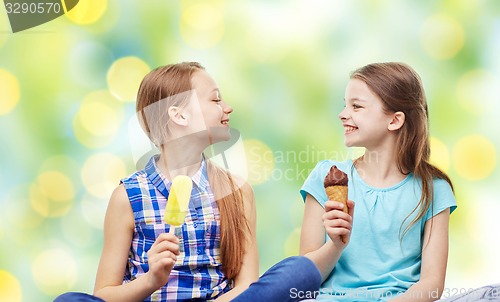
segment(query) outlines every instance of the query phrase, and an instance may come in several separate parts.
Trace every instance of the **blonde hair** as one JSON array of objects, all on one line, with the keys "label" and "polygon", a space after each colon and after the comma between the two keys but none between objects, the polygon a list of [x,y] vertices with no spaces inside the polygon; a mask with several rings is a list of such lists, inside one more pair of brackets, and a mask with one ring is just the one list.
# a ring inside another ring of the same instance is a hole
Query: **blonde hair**
[{"label": "blonde hair", "polygon": [[418,213],[403,230],[401,238],[425,215],[429,208],[433,211],[432,207],[433,193],[433,178],[445,179],[453,189],[452,180],[442,171],[429,162],[430,152],[428,109],[422,82],[418,74],[409,66],[403,63],[393,62],[370,64],[354,71],[351,75],[351,79],[360,79],[381,99],[385,112],[403,112],[405,116],[405,121],[402,128],[398,130],[396,145],[398,146],[396,160],[399,171],[404,174],[413,173],[415,177],[421,179],[422,189],[422,195],[418,204],[403,221],[401,228],[414,212]]},{"label": "blonde hair", "polygon": [[[168,135],[168,126],[169,118],[167,112],[168,107],[173,106],[182,107],[186,105],[193,91],[191,80],[193,75],[196,71],[205,70],[198,62],[184,62],[180,63],[164,66],[155,69],[145,76],[140,85],[137,97],[136,109],[141,126],[153,143],[158,147],[163,145]],[[230,173],[218,167],[207,159],[207,171],[209,182],[218,205],[221,217],[221,246],[220,246],[222,266],[225,276],[232,281],[238,274],[242,265],[242,261],[250,231],[249,224],[245,216],[244,199],[248,196],[244,196],[242,189],[238,187]]]}]

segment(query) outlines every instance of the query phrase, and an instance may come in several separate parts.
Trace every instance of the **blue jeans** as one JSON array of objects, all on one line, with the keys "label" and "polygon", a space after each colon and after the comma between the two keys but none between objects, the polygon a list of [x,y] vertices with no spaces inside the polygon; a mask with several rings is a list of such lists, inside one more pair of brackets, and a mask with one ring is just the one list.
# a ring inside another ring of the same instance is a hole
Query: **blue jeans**
[{"label": "blue jeans", "polygon": [[54,301],[55,302],[105,302],[105,301],[99,298],[85,293],[73,292],[69,292],[61,295],[57,297]]},{"label": "blue jeans", "polygon": [[[296,256],[287,258],[276,264],[263,274],[258,281],[253,283],[243,292],[231,301],[239,302],[256,301],[282,302],[293,301],[298,301],[302,298],[313,294],[319,290],[321,283],[321,276],[319,271],[315,265],[310,259],[300,256]],[[88,294],[71,292],[57,297],[53,302],[104,302],[104,300]]]},{"label": "blue jeans", "polygon": [[308,258],[300,256],[294,256],[283,260],[272,267],[261,276],[259,280],[251,284],[248,289],[243,292],[231,301],[239,302],[254,301],[277,301],[281,302],[292,301],[298,301],[305,297],[313,294],[318,291],[321,285],[321,276],[319,271],[313,262]]}]

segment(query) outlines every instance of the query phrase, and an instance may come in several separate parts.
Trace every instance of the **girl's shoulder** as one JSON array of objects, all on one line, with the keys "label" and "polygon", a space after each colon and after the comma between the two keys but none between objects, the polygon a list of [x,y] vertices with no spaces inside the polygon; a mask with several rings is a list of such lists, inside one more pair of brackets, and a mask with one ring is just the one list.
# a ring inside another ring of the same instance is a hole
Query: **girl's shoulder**
[{"label": "girl's shoulder", "polygon": [[147,179],[148,175],[146,171],[144,170],[140,170],[135,172],[120,180],[120,183],[122,183],[126,185],[128,184],[142,182]]},{"label": "girl's shoulder", "polygon": [[434,188],[437,190],[451,190],[451,186],[449,182],[444,179],[440,178],[434,178],[433,181]]},{"label": "girl's shoulder", "polygon": [[[446,180],[445,179],[439,178],[434,177],[432,181],[433,189],[434,193],[436,194],[444,193],[448,194],[449,193],[453,194],[453,189],[451,184]],[[422,185],[422,180],[421,178],[416,176],[412,173],[411,172],[410,177],[410,178],[412,182],[418,184],[419,187],[423,186]]]},{"label": "girl's shoulder", "polygon": [[455,200],[455,196],[454,191],[452,186],[449,182],[444,179],[438,178],[434,178],[433,183],[433,191],[434,199],[443,200],[451,200],[456,202]]},{"label": "girl's shoulder", "polygon": [[158,171],[155,163],[158,159],[158,155],[156,154],[152,156],[148,162],[143,168],[132,173],[125,178],[121,179],[120,183],[128,184],[132,184],[141,183],[145,184],[151,181],[155,182],[163,178]]}]

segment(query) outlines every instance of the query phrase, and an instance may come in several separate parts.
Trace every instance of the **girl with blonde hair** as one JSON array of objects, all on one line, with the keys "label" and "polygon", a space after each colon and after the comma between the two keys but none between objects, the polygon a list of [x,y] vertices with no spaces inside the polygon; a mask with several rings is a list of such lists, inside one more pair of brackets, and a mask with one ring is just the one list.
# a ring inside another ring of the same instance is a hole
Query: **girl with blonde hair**
[{"label": "girl with blonde hair", "polygon": [[[258,254],[255,230],[256,226],[255,204],[252,188],[240,178],[218,167],[204,156],[204,150],[212,144],[230,139],[229,116],[233,110],[222,98],[216,82],[198,62],[186,62],[159,67],[148,74],[141,83],[137,98],[137,113],[142,127],[150,139],[161,151],[159,155],[154,155],[143,169],[123,179],[112,195],[107,209],[104,226],[104,245],[95,283],[94,296],[81,293],[68,293],[58,297],[55,301],[213,301],[297,301],[300,296],[290,294],[291,291],[301,292],[314,290],[319,287],[320,275],[313,262],[305,257],[289,257],[274,266],[258,279]],[[191,178],[193,185],[188,212],[183,227],[176,227],[174,235],[163,218],[173,177],[184,174]]]}]

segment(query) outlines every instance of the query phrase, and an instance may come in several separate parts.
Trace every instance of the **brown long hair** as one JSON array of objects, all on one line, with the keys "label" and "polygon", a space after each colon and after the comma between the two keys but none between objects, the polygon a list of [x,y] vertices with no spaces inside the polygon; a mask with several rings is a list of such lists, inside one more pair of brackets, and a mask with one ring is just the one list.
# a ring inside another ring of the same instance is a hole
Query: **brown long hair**
[{"label": "brown long hair", "polygon": [[396,143],[398,147],[396,158],[398,168],[404,175],[412,171],[415,177],[421,179],[422,193],[419,203],[408,215],[403,222],[402,226],[414,212],[418,213],[403,230],[401,238],[405,235],[414,224],[423,217],[430,207],[432,212],[433,188],[433,178],[445,179],[453,189],[452,181],[444,172],[429,162],[430,152],[428,108],[422,83],[418,74],[407,64],[395,62],[369,64],[351,73],[351,79],[359,79],[366,83],[371,90],[381,99],[384,109],[387,113],[399,111],[405,113],[405,121],[402,127],[398,130]]},{"label": "brown long hair", "polygon": [[[167,112],[168,106],[177,106],[182,107],[187,104],[192,86],[191,80],[194,72],[206,69],[198,62],[184,62],[181,63],[158,67],[145,76],[139,88],[137,99],[136,109],[141,126],[151,140],[156,146],[161,147],[165,141],[165,136],[169,134],[167,125],[169,121]],[[250,229],[245,215],[244,202],[244,193],[236,184],[230,173],[218,167],[207,159],[207,170],[208,178],[219,208],[221,219],[221,244],[220,248],[223,271],[229,280],[233,280],[240,271]],[[170,100],[164,103],[166,99]]]}]

